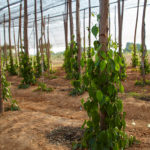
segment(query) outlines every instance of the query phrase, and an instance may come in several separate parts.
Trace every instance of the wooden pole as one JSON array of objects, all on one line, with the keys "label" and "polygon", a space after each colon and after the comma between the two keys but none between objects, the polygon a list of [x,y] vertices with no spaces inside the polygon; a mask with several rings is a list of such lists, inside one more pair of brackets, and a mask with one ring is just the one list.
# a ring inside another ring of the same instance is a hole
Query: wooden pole
[{"label": "wooden pole", "polygon": [[119,55],[122,56],[122,35],[123,23],[124,9],[124,0],[122,0],[122,8],[120,8],[120,0],[118,0],[118,20],[119,34],[118,32],[119,36],[118,34],[119,38]]},{"label": "wooden pole", "polygon": [[143,82],[144,84],[146,80],[145,77],[145,66],[144,62],[145,62],[146,51],[145,36],[145,20],[146,10],[147,0],[144,0],[144,7],[143,11],[142,24],[141,36],[142,42],[141,40],[142,44],[142,51],[141,62],[142,72]]},{"label": "wooden pole", "polygon": [[[11,44],[11,14],[10,7],[9,0],[7,0],[8,6],[9,20],[9,26],[8,30],[9,34],[9,45],[10,57],[12,57],[12,53]],[[13,64],[13,60],[12,58],[12,62]]]},{"label": "wooden pole", "polygon": [[135,27],[134,40],[134,46],[133,49],[134,47],[133,53],[134,51],[134,57],[136,57],[136,42],[137,28],[138,22],[139,10],[139,6],[140,0],[138,0],[137,7],[137,11],[136,22]]},{"label": "wooden pole", "polygon": [[50,68],[51,64],[51,59],[50,46],[50,37],[49,36],[50,32],[49,28],[50,22],[50,16],[48,14],[48,21],[47,32],[48,46],[48,51],[47,56],[48,54],[47,58],[48,64],[48,73],[49,73],[51,69],[52,71],[52,68]]},{"label": "wooden pole", "polygon": [[39,49],[38,38],[38,31],[37,18],[37,0],[34,0],[35,6],[34,4],[35,17],[35,27],[36,41],[36,46],[37,58],[39,57],[39,51],[38,47]]},{"label": "wooden pole", "polygon": [[64,15],[64,26],[65,40],[65,45],[67,50],[68,44],[68,0],[64,1],[67,3],[65,5],[66,15]]},{"label": "wooden pole", "polygon": [[4,108],[2,96],[2,74],[1,61],[1,43],[0,45],[0,114],[4,112]]},{"label": "wooden pole", "polygon": [[41,16],[41,40],[40,38],[41,42],[41,50],[42,64],[41,62],[42,66],[42,75],[44,71],[44,59],[43,46],[43,13],[42,0],[40,0],[40,4]]},{"label": "wooden pole", "polygon": [[[108,49],[108,22],[109,6],[109,0],[99,0],[100,4],[100,12],[101,16],[100,23],[100,30],[101,28],[99,35],[99,41],[102,45],[101,49],[100,50],[105,52],[106,53]],[[103,130],[107,129],[107,125],[105,123],[106,114],[102,112],[100,112],[100,124],[101,130]],[[101,57],[100,55],[99,57]]]},{"label": "wooden pole", "polygon": [[83,31],[84,35],[83,36],[83,41],[84,51],[84,55],[86,58],[86,42],[85,29],[85,9],[84,9],[83,22]]},{"label": "wooden pole", "polygon": [[13,29],[14,41],[15,54],[16,58],[16,62],[18,63],[18,57],[17,52],[16,41],[15,32],[14,21],[13,23]]},{"label": "wooden pole", "polygon": [[72,9],[72,0],[68,0],[69,4],[69,10],[70,24],[70,35],[71,45],[71,49],[73,49],[73,45],[72,42],[74,39],[73,35],[74,37],[73,27],[73,22]]},{"label": "wooden pole", "polygon": [[4,24],[3,28],[4,34],[4,56],[5,60],[3,64],[4,64],[5,67],[5,61],[7,66],[7,48],[6,37],[6,33],[5,20],[5,13],[4,15]]},{"label": "wooden pole", "polygon": [[24,48],[27,55],[29,56],[28,47],[28,9],[27,0],[24,0]]},{"label": "wooden pole", "polygon": [[80,4],[79,0],[76,0],[76,20],[77,34],[77,39],[78,53],[77,57],[78,67],[78,71],[81,75],[81,68],[80,64],[81,56],[81,43],[80,28]]},{"label": "wooden pole", "polygon": [[[20,4],[20,10],[19,23],[19,30],[20,42],[21,52],[23,47],[22,44],[22,28],[21,30],[22,24],[22,18],[21,20],[22,12],[22,1]],[[19,55],[19,50],[18,53]],[[19,57],[19,56],[18,55],[18,57]]]},{"label": "wooden pole", "polygon": [[91,0],[89,0],[89,27],[88,31],[89,29],[89,34],[88,38],[89,42],[89,46],[88,57],[91,57],[90,51],[91,49]]},{"label": "wooden pole", "polygon": [[117,35],[116,30],[117,32],[116,27],[116,5],[115,8],[115,17],[114,21],[115,31],[115,42],[117,42]]}]

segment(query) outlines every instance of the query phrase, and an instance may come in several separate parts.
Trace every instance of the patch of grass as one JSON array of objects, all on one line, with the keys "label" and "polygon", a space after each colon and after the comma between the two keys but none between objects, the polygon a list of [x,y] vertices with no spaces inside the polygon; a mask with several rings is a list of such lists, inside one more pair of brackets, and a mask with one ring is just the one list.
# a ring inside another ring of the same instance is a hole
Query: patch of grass
[{"label": "patch of grass", "polygon": [[10,107],[11,111],[16,111],[20,110],[20,109],[16,100],[14,99],[15,100],[11,100],[11,109]]},{"label": "patch of grass", "polygon": [[75,89],[75,88],[68,94],[71,96],[77,96],[81,95],[86,91],[83,89]]},{"label": "patch of grass", "polygon": [[135,97],[133,98],[139,99],[145,101],[150,101],[150,94],[138,93],[134,92],[130,92],[129,95],[130,96]]},{"label": "patch of grass", "polygon": [[128,92],[129,96],[131,96],[137,98],[139,98],[141,94],[139,93],[134,92],[130,92],[129,94]]},{"label": "patch of grass", "polygon": [[20,108],[17,101],[14,99],[12,100],[11,100],[9,105],[5,108],[5,111],[19,111],[20,109]]},{"label": "patch of grass", "polygon": [[41,82],[38,83],[38,88],[33,91],[39,91],[48,92],[52,92],[53,90],[53,88],[49,87],[47,87],[47,85],[45,83]]},{"label": "patch of grass", "polygon": [[30,85],[28,84],[23,84],[23,83],[19,85],[18,88],[21,89],[26,89],[30,87]]},{"label": "patch of grass", "polygon": [[143,86],[150,85],[150,80],[146,80],[145,83],[141,80],[136,80],[135,85],[136,86]]},{"label": "patch of grass", "polygon": [[132,68],[132,71],[137,72],[141,71],[140,70],[139,68]]},{"label": "patch of grass", "polygon": [[45,73],[44,76],[45,77],[49,79],[49,80],[56,79],[58,77],[56,75],[52,75],[52,74]]}]

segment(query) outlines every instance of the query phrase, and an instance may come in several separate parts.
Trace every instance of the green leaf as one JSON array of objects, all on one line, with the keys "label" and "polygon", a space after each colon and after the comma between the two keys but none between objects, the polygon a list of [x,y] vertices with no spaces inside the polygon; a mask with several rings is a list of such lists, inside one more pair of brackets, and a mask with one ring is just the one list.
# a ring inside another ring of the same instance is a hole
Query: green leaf
[{"label": "green leaf", "polygon": [[100,67],[101,71],[105,71],[103,70],[106,68],[107,62],[106,60],[102,60],[100,63]]},{"label": "green leaf", "polygon": [[106,53],[103,51],[101,51],[100,54],[102,58],[106,59]]},{"label": "green leaf", "polygon": [[97,17],[97,21],[101,20],[100,19],[100,14],[98,14]]},{"label": "green leaf", "polygon": [[95,37],[97,37],[97,35],[99,31],[98,27],[96,25],[92,27],[92,32]]},{"label": "green leaf", "polygon": [[120,67],[118,63],[115,63],[115,70],[118,71],[120,70]]},{"label": "green leaf", "polygon": [[120,81],[119,86],[120,92],[123,93],[124,92],[124,88],[121,82]]},{"label": "green leaf", "polygon": [[84,99],[82,97],[81,102],[81,104],[84,105]]},{"label": "green leaf", "polygon": [[99,89],[96,93],[96,96],[99,102],[101,102],[103,98],[103,94]]}]

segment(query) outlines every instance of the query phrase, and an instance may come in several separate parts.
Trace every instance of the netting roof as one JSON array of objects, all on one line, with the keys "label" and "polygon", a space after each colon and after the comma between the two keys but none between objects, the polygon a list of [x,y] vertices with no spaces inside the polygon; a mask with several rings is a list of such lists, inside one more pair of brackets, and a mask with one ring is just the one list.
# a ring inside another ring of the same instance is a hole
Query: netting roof
[{"label": "netting roof", "polygon": [[[65,4],[66,0],[42,0],[43,4],[43,16],[47,19],[49,14],[50,18],[50,40],[52,44],[54,49],[56,49],[56,51],[58,51],[57,49],[64,49],[65,44],[64,35],[64,25],[63,18],[65,11]],[[34,0],[28,0],[28,27],[29,35],[28,33],[29,39],[29,46],[32,50],[33,49],[35,48],[35,44],[34,13]],[[14,22],[16,36],[18,36],[18,32],[20,9],[20,3],[22,3],[22,23],[23,23],[24,11],[24,1],[22,0],[9,0],[10,5],[12,22]],[[3,19],[4,21],[3,15],[5,14],[6,23],[6,27],[8,27],[9,15],[8,16],[7,0],[0,0],[0,29],[2,32],[1,37],[2,45],[3,43]],[[88,27],[88,9],[89,5],[88,4],[88,0],[80,0],[80,8],[81,34],[81,38],[83,35],[83,11],[85,8],[86,14],[86,27]],[[117,6],[117,0],[110,0],[110,7],[111,25],[111,29],[112,35],[114,32],[114,16],[115,6]],[[125,12],[128,11],[129,13],[131,8],[136,8],[137,4],[137,0],[125,0]],[[40,4],[40,0],[37,0],[37,14],[38,26],[39,36],[40,34],[41,23]],[[91,0],[91,4],[92,12],[93,12],[98,14],[99,10],[99,0]],[[76,0],[72,0],[73,16],[74,26],[74,30],[76,30],[75,24],[76,18],[75,14],[76,8]],[[92,17],[92,25],[96,23],[96,18]],[[140,5],[142,6],[144,1],[145,0],[140,0]],[[136,16],[136,9],[134,9],[134,14],[133,16]],[[87,30],[86,32],[86,38],[88,35]],[[150,0],[148,0],[148,6],[150,2]],[[23,29],[23,24],[22,25],[22,31]],[[7,32],[7,37],[8,37],[8,33]],[[8,38],[7,39],[7,44],[8,42]],[[142,15],[142,11],[141,9],[141,13]],[[46,19],[46,23],[48,23],[47,21]],[[13,34],[12,37],[13,39]],[[87,37],[86,40],[87,42]],[[134,18],[135,21],[135,17]]]}]

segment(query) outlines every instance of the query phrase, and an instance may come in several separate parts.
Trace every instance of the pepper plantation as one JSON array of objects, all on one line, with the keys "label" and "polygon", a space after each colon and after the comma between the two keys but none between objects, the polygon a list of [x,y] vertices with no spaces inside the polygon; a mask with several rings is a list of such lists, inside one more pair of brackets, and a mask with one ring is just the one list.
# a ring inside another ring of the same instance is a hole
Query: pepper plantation
[{"label": "pepper plantation", "polygon": [[104,150],[150,150],[150,80],[149,23],[148,17],[150,1],[148,0],[58,0],[1,0],[0,3],[0,91],[0,150]]}]

